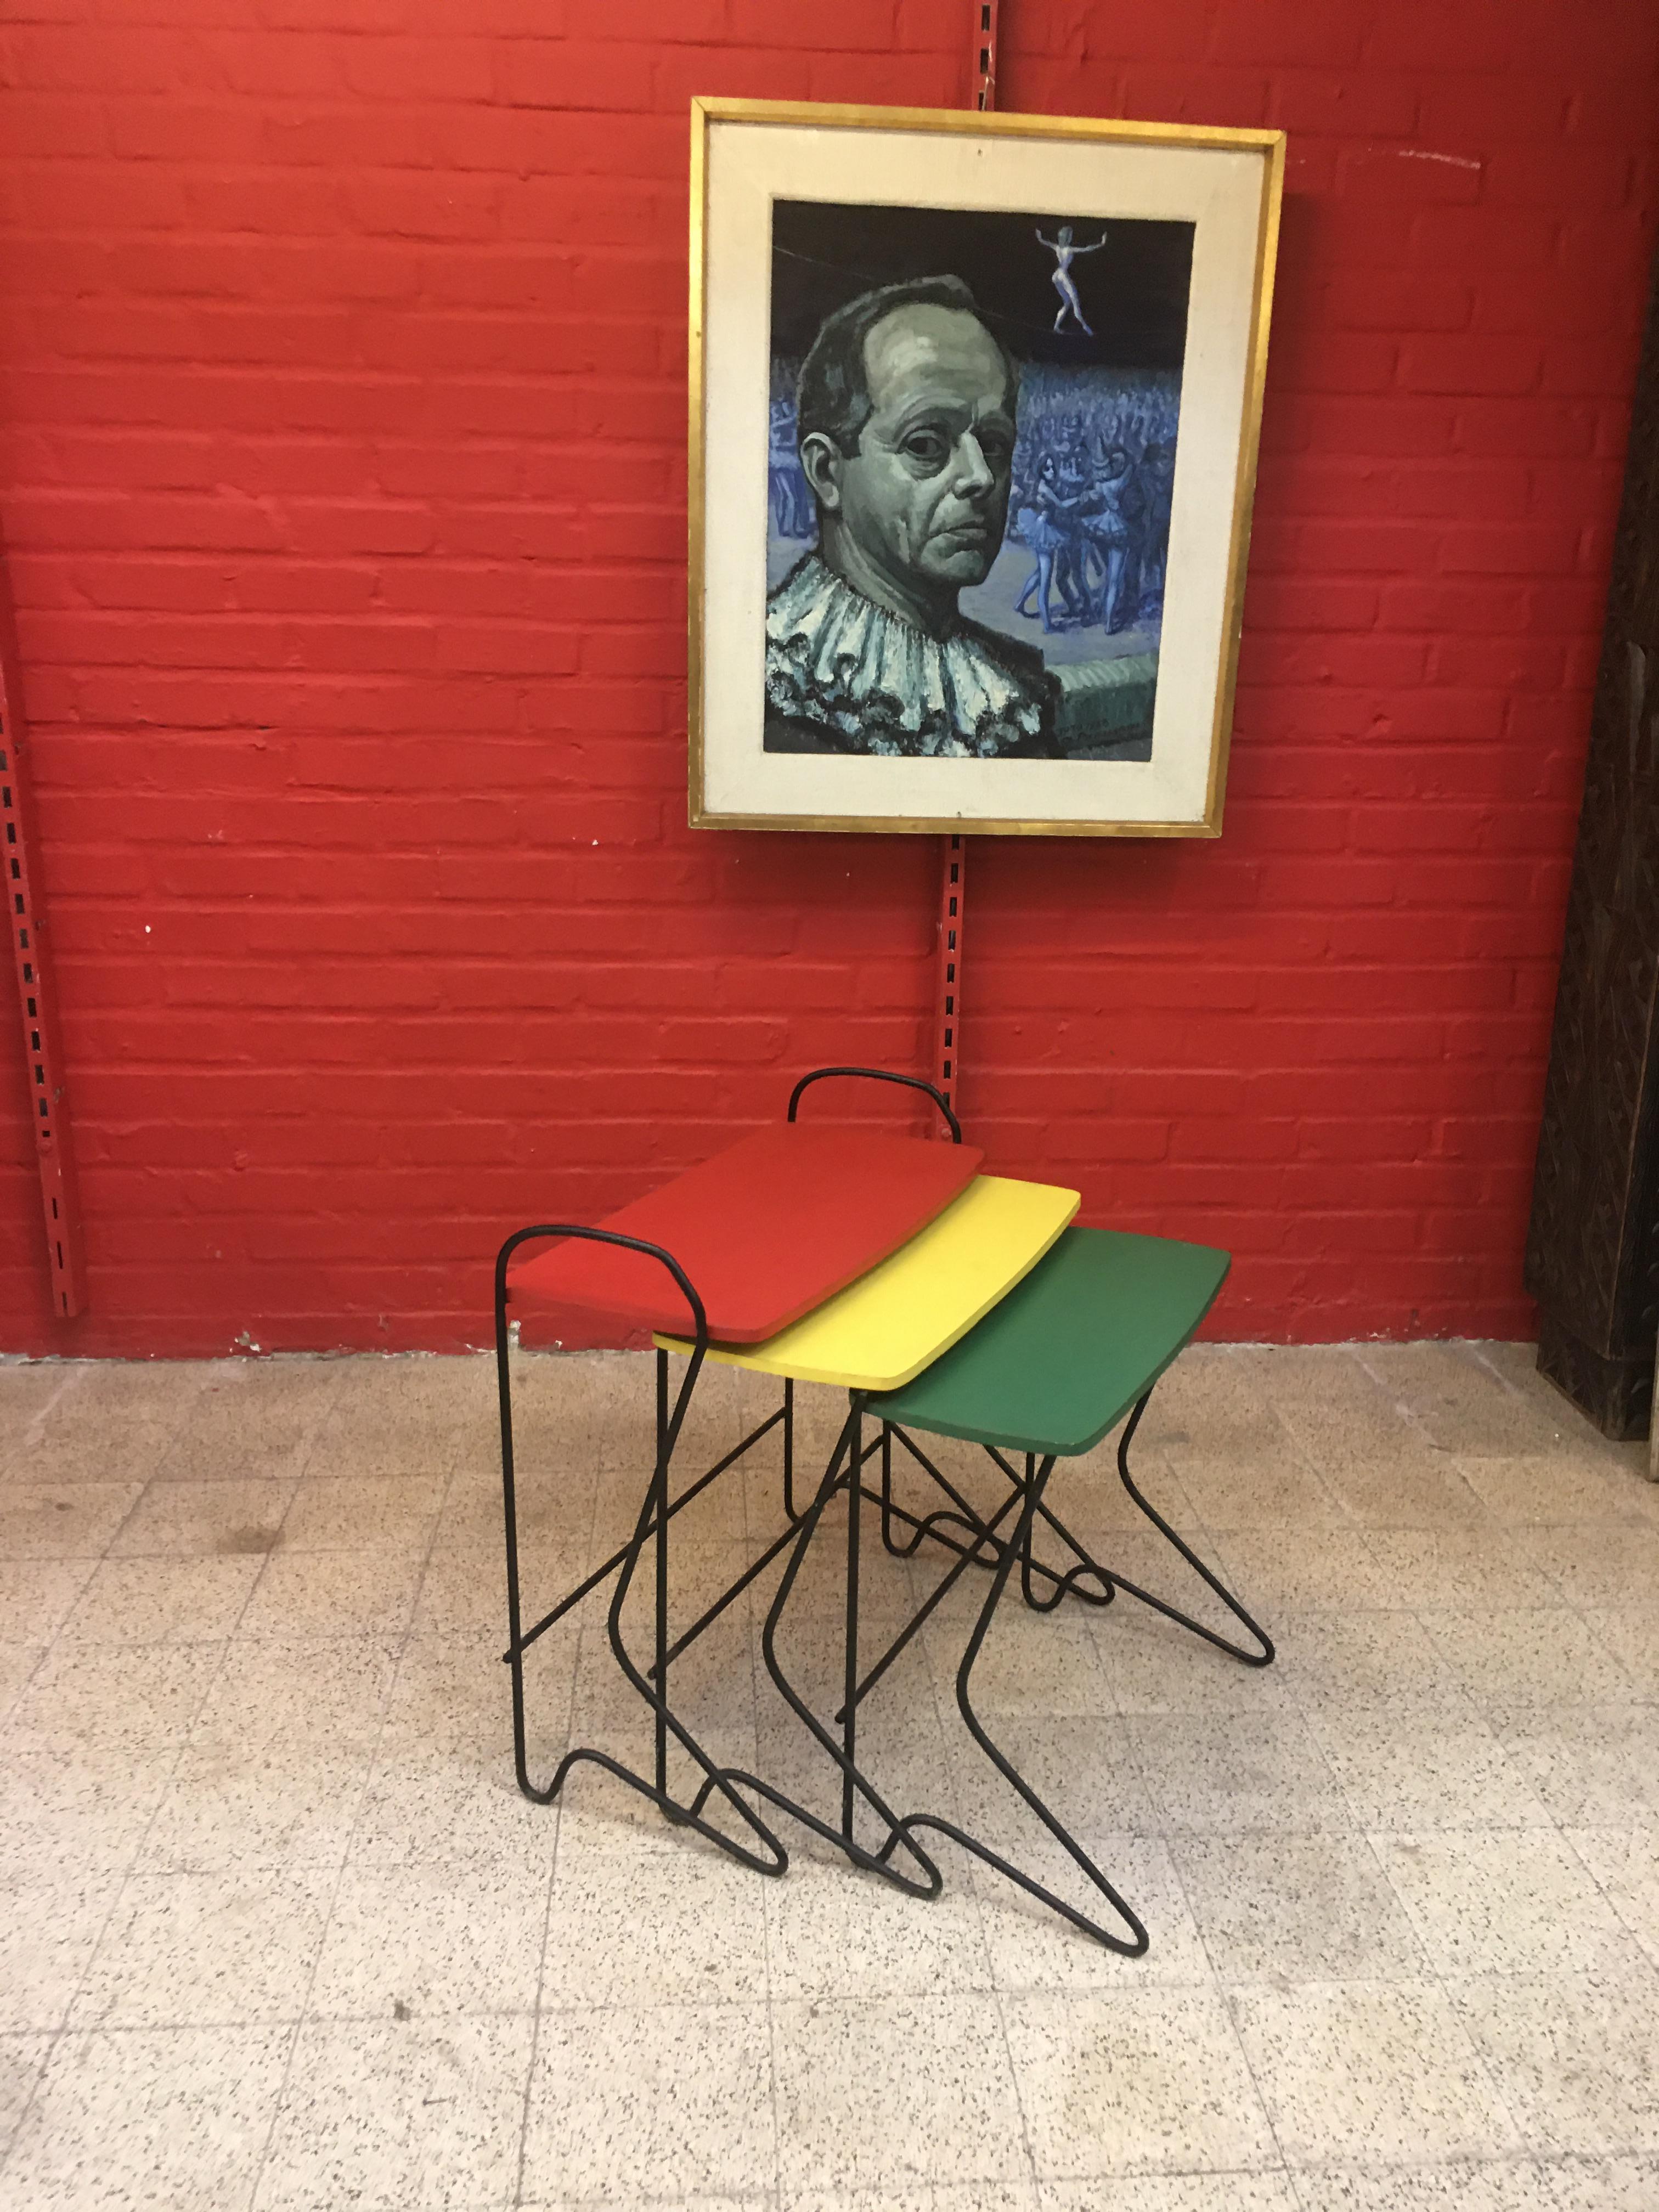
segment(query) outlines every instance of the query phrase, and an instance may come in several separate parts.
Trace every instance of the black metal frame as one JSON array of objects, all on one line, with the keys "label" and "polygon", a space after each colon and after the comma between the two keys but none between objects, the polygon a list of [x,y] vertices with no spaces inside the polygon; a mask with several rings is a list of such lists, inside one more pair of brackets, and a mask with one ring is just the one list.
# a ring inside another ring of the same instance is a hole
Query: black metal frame
[{"label": "black metal frame", "polygon": [[[1152,1393],[1135,1404],[1118,1443],[1118,1474],[1134,1503],[1256,1640],[1255,1651],[1233,1643],[1096,1561],[1043,1500],[1055,1457],[1024,1454],[1023,1472],[992,1445],[983,1448],[1010,1483],[1009,1496],[987,1517],[975,1510],[902,1427],[886,1423],[866,1445],[866,1394],[850,1392],[848,1414],[810,1504],[799,1509],[794,1494],[794,1382],[784,1381],[781,1406],[677,1497],[670,1498],[670,1466],[710,1345],[704,1304],[679,1263],[665,1249],[612,1231],[566,1223],[521,1228],[501,1245],[495,1270],[495,1315],[504,1510],[514,1759],[520,1790],[534,1803],[551,1802],[578,1763],[598,1765],[749,1868],[780,1876],[789,1864],[784,1844],[748,1800],[750,1796],[836,1845],[855,1863],[910,1894],[933,1899],[943,1889],[941,1871],[917,1838],[921,1831],[942,1833],[1109,1949],[1137,1957],[1148,1948],[1147,1932],[1129,1905],[992,1738],[974,1709],[969,1685],[984,1640],[1018,1565],[1023,1600],[1033,1611],[1051,1612],[1068,1595],[1099,1607],[1124,1592],[1248,1666],[1266,1666],[1274,1656],[1271,1639],[1142,1494],[1129,1473],[1128,1450]],[[667,1352],[656,1353],[656,1443],[651,1479],[630,1540],[527,1629],[523,1624],[513,1431],[507,1274],[511,1256],[528,1241],[568,1237],[635,1251],[665,1268],[685,1300],[695,1326],[687,1370],[671,1405]],[[990,1571],[991,1582],[956,1674],[957,1704],[975,1742],[1132,1933],[1127,1937],[1098,1923],[952,1821],[932,1812],[895,1813],[856,1761],[858,1708],[970,1565]],[[671,1664],[786,1550],[791,1551],[763,1626],[762,1650],[773,1684],[841,1774],[840,1821],[834,1826],[754,1773],[718,1765],[672,1711],[668,1695]],[[653,1715],[654,1758],[649,1779],[593,1747],[568,1748],[546,1784],[530,1776],[526,1724],[524,1656],[549,1628],[614,1576],[606,1629],[615,1662]],[[785,1528],[688,1628],[671,1641],[668,1614],[668,1534],[672,1518],[780,1425]],[[789,1680],[777,1652],[777,1635],[792,1592],[830,1501],[844,1489],[848,1498],[842,1701],[830,1726],[814,1714]],[[928,1540],[957,1555],[934,1589],[867,1671],[860,1672],[859,1576],[866,1463],[878,1455],[881,1539],[894,1557],[908,1559]],[[642,1669],[627,1650],[621,1613],[649,1540],[654,1571],[653,1661]],[[950,1502],[921,1516],[893,1498],[892,1443],[895,1437]],[[886,1071],[839,1066],[812,1071],[796,1085],[787,1109],[792,1122],[805,1090],[827,1076],[869,1078],[922,1091],[935,1101],[958,1144],[962,1130],[947,1102],[930,1083]],[[668,1742],[672,1735],[703,1776],[688,1802],[669,1790]],[[715,1827],[703,1814],[716,1795],[740,1817],[756,1847]],[[1059,1538],[1074,1563],[1056,1570],[1034,1555],[1037,1522]],[[854,1819],[861,1799],[885,1831],[876,1850],[858,1839]],[[901,1850],[917,1871],[892,1863]]]}]

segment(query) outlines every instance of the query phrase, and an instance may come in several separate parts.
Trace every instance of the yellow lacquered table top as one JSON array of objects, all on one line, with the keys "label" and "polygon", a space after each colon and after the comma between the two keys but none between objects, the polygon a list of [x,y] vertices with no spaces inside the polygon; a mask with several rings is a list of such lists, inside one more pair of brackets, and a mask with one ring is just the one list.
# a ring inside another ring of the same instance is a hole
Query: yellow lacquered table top
[{"label": "yellow lacquered table top", "polygon": [[[908,1382],[965,1335],[1048,1252],[1080,1208],[1080,1194],[1060,1188],[983,1175],[900,1250],[811,1313],[764,1342],[750,1346],[709,1346],[708,1358],[787,1378],[866,1390],[891,1389]],[[658,1347],[689,1354],[694,1346],[684,1340],[658,1334]]]}]

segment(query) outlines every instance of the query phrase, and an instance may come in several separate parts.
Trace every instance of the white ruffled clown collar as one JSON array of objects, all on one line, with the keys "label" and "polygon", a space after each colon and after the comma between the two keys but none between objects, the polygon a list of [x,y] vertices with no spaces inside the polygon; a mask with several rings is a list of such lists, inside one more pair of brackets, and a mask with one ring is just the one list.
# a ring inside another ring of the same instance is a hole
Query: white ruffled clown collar
[{"label": "white ruffled clown collar", "polygon": [[766,696],[769,713],[819,726],[838,750],[881,755],[989,757],[1036,749],[1043,732],[1047,679],[1040,671],[1029,677],[1017,665],[1013,644],[1006,660],[986,633],[967,624],[941,641],[874,604],[832,572],[815,551],[804,556],[769,595],[767,606]]}]

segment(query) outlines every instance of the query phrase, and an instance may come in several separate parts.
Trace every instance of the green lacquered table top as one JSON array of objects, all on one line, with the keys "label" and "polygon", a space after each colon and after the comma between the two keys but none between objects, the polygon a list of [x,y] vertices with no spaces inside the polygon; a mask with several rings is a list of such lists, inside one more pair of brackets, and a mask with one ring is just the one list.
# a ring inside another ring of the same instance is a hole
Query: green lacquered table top
[{"label": "green lacquered table top", "polygon": [[870,1396],[871,1413],[903,1426],[1042,1455],[1074,1455],[1088,1450],[1114,1427],[1192,1337],[1218,1293],[1231,1265],[1229,1255],[1209,1247],[1073,1226],[1066,1230],[1046,1258],[957,1345],[906,1385]]}]

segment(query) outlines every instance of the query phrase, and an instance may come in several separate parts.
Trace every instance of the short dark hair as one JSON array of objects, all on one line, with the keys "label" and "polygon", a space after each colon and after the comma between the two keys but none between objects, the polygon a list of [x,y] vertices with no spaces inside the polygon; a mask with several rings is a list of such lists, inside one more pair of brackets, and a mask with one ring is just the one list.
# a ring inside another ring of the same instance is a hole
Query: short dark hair
[{"label": "short dark hair", "polygon": [[853,455],[872,410],[865,359],[866,343],[873,329],[890,313],[911,306],[934,306],[969,313],[980,322],[997,346],[1006,368],[1011,397],[1018,388],[1018,371],[1015,360],[981,314],[970,287],[957,276],[944,275],[889,284],[860,295],[828,316],[821,325],[803,364],[798,384],[798,428],[800,441],[814,434],[828,435],[845,455]]}]

